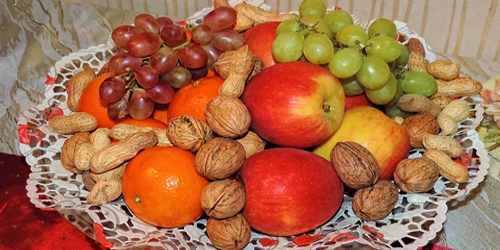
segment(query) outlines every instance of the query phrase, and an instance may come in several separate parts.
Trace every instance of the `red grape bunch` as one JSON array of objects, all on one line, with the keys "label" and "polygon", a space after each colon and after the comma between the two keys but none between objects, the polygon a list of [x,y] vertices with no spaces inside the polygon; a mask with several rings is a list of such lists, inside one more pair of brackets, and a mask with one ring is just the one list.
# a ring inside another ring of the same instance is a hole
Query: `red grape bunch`
[{"label": "red grape bunch", "polygon": [[[208,13],[204,18],[202,24],[193,27],[189,25],[185,27],[175,23],[168,17],[155,17],[149,14],[140,14],[135,17],[133,25],[123,25],[114,29],[111,35],[112,40],[121,49],[108,62],[108,69],[117,75],[104,80],[99,89],[100,99],[108,104],[108,115],[115,120],[122,120],[129,116],[139,120],[145,119],[151,116],[157,105],[165,105],[171,102],[175,95],[175,90],[187,84],[191,81],[205,76],[214,63],[217,57],[224,51],[237,49],[246,43],[244,37],[233,29],[236,22],[236,11],[229,7],[219,7]],[[192,39],[187,33],[192,31]]]}]

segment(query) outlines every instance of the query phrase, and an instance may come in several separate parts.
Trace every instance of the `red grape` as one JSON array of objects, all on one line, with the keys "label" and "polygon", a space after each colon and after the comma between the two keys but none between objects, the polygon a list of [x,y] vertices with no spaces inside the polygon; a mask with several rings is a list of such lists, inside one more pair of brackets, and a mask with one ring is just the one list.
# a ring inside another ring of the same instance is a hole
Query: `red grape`
[{"label": "red grape", "polygon": [[101,100],[108,103],[112,103],[118,101],[125,94],[126,90],[126,83],[123,79],[115,77],[109,77],[102,82],[99,87],[99,96]]},{"label": "red grape", "polygon": [[171,85],[174,88],[180,88],[187,84],[191,81],[192,77],[190,71],[185,68],[181,66],[175,66],[171,71],[161,77],[164,81]]},{"label": "red grape", "polygon": [[183,65],[189,68],[200,68],[207,64],[207,61],[208,57],[206,52],[199,46],[185,46],[178,49],[177,52],[179,60]]},{"label": "red grape", "polygon": [[220,50],[225,51],[231,50],[235,50],[241,47],[241,46],[245,45],[246,41],[242,34],[239,33],[231,29],[224,29],[226,30],[219,31],[214,33],[211,42],[212,46],[213,45]]},{"label": "red grape", "polygon": [[128,103],[126,98],[122,97],[118,101],[113,103],[109,103],[107,109],[108,116],[112,119],[116,121],[120,121],[126,119],[129,114]]},{"label": "red grape", "polygon": [[171,47],[175,47],[182,44],[182,43],[186,42],[187,38],[187,35],[185,30],[181,26],[173,24],[169,25],[166,25],[161,31],[161,38],[165,44],[166,45]]},{"label": "red grape", "polygon": [[135,35],[131,37],[126,46],[129,54],[136,57],[143,57],[151,55],[155,51],[160,48],[161,44],[161,39],[157,34],[149,32],[144,32]]},{"label": "red grape", "polygon": [[234,26],[236,22],[237,13],[233,8],[224,6],[221,6],[211,11],[204,17],[203,24],[204,24],[211,28],[214,32],[230,28]]},{"label": "red grape", "polygon": [[218,56],[222,53],[222,51],[213,46],[210,42],[209,44],[201,46],[200,46],[207,54],[208,59],[207,60],[207,66],[212,69],[214,68],[214,65]]},{"label": "red grape", "polygon": [[150,57],[149,62],[148,60],[149,67],[150,67],[154,70],[155,70],[158,75],[163,75],[170,71],[177,63],[178,61],[178,57],[176,52],[174,49],[164,46],[166,47],[162,47],[153,53]]},{"label": "red grape", "polygon": [[160,26],[160,31],[167,25],[174,24],[173,20],[168,17],[158,17],[157,20]]},{"label": "red grape", "polygon": [[129,112],[131,116],[135,119],[139,120],[143,120],[151,116],[153,112],[155,107],[155,103],[149,96],[144,89],[139,88],[135,90],[135,91],[130,98],[128,102]]},{"label": "red grape", "polygon": [[157,85],[152,88],[146,90],[146,92],[153,101],[159,104],[166,104],[170,103],[173,99],[175,95],[175,93],[173,89],[169,84],[162,80],[157,81]]},{"label": "red grape", "polygon": [[209,44],[212,37],[213,33],[212,29],[206,25],[202,25],[199,25],[193,28],[192,33],[192,38],[194,42],[200,45],[204,45]]},{"label": "red grape", "polygon": [[142,59],[140,58],[135,57],[125,52],[121,52],[121,53],[116,54],[109,60],[108,65],[110,71],[119,74],[128,73],[135,70],[140,67],[142,63]]},{"label": "red grape", "polygon": [[138,68],[134,73],[136,80],[139,84],[139,85],[145,89],[148,89],[153,87],[157,84],[158,80],[158,75],[151,67],[147,66],[143,66],[139,68]]},{"label": "red grape", "polygon": [[112,40],[113,40],[116,45],[122,47],[126,47],[127,43],[130,39],[133,36],[139,33],[145,32],[143,30],[134,26],[130,25],[123,25],[114,29],[111,35]]},{"label": "red grape", "polygon": [[140,14],[135,17],[134,22],[135,27],[141,28],[142,30],[158,34],[160,30],[160,25],[156,18],[153,16],[149,14],[145,13],[141,14]]},{"label": "red grape", "polygon": [[187,69],[190,71],[192,78],[192,80],[197,80],[201,78],[206,76],[208,72],[208,68],[206,65],[200,68],[195,69],[189,68]]}]

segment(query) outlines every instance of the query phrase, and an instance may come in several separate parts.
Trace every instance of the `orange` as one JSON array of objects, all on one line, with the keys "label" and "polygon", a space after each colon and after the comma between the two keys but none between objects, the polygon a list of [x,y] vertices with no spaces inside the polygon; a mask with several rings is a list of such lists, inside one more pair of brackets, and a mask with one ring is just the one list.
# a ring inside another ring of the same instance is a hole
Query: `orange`
[{"label": "orange", "polygon": [[200,201],[203,188],[210,182],[199,174],[194,167],[195,155],[189,151],[173,146],[157,146],[142,151],[130,161],[124,172],[122,180],[122,185],[123,197],[128,208],[140,219],[150,224],[157,226],[170,228],[175,227],[180,227],[191,223],[203,215],[204,211],[202,210]]},{"label": "orange", "polygon": [[77,108],[79,112],[86,112],[94,116],[98,121],[98,128],[105,127],[111,129],[117,122],[110,118],[107,113],[107,103],[100,100],[99,93],[99,86],[106,78],[111,77],[115,75],[115,73],[108,73],[98,77],[88,84],[81,96]]},{"label": "orange", "polygon": [[167,123],[168,117],[168,106],[165,105],[164,107],[163,105],[161,106],[157,105],[153,113],[152,118],[153,118],[162,122]]},{"label": "orange", "polygon": [[165,129],[169,126],[167,124],[163,122],[153,118],[147,118],[143,120],[139,120],[132,118],[128,118],[122,121],[116,123],[119,124],[127,124],[134,125],[142,127],[149,127]]},{"label": "orange", "polygon": [[184,86],[177,91],[174,98],[168,108],[168,121],[176,117],[183,115],[190,115],[206,121],[203,109],[211,99],[218,96],[218,92],[220,87],[224,81],[220,76],[211,76],[209,77],[205,77],[192,82]]}]

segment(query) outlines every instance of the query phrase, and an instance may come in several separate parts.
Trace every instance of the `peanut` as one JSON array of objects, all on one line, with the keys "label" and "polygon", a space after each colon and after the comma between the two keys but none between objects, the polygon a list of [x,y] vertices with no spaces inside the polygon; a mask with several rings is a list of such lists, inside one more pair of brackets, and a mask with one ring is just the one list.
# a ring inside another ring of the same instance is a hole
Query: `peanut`
[{"label": "peanut", "polygon": [[92,132],[92,133],[90,137],[90,142],[95,150],[97,151],[110,145],[111,141],[109,137],[110,129],[106,128],[99,128]]},{"label": "peanut", "polygon": [[406,46],[409,50],[408,66],[409,70],[421,71],[427,73],[427,66],[428,62],[425,58],[425,50],[420,40],[416,38],[410,38],[407,43]]},{"label": "peanut", "polygon": [[459,77],[450,81],[440,80],[441,79],[436,79],[438,86],[437,94],[438,93],[444,94],[450,96],[451,98],[469,96],[473,96],[477,95],[481,92],[483,87],[481,83],[472,79],[465,77]]},{"label": "peanut", "polygon": [[458,123],[463,120],[469,117],[470,113],[467,101],[461,99],[457,99],[449,103],[442,111],[437,118],[440,127],[443,135],[450,135],[456,133],[458,130]]},{"label": "peanut", "polygon": [[292,18],[298,18],[300,15],[293,13],[286,13],[280,14],[273,10],[265,10],[257,6],[252,5],[245,2],[236,5],[234,8],[237,12],[237,17],[236,24],[233,30],[240,32],[248,29],[257,24],[272,21],[283,21]]},{"label": "peanut", "polygon": [[91,131],[97,128],[98,122],[96,118],[90,114],[85,112],[79,112],[69,115],[59,115],[49,119],[48,124],[48,130],[54,132],[62,134],[72,134],[85,131]]},{"label": "peanut", "polygon": [[139,132],[130,135],[124,139],[116,143],[110,145],[100,150],[95,153],[91,160],[90,167],[91,170],[96,173],[101,173],[117,167],[134,157],[140,151],[147,148],[157,145],[158,141],[158,137],[154,131],[147,131],[145,132]]},{"label": "peanut", "polygon": [[74,173],[81,173],[84,172],[75,166],[75,156],[77,148],[80,144],[87,143],[90,141],[90,132],[80,132],[73,135],[66,140],[61,148],[61,157],[60,155],[61,163],[64,168]]},{"label": "peanut", "polygon": [[427,134],[423,136],[423,145],[425,149],[435,149],[440,150],[444,152],[453,158],[456,158],[464,154],[464,151],[462,146],[457,140],[452,137],[440,135],[438,135]]},{"label": "peanut", "polygon": [[218,57],[216,62],[214,66],[216,71],[226,80],[219,89],[219,95],[234,97],[239,97],[243,93],[245,86],[246,80],[252,71],[254,63],[254,55],[247,45],[245,45],[240,48],[236,50],[232,51],[227,51],[222,54]]},{"label": "peanut", "polygon": [[417,94],[405,94],[398,99],[397,105],[401,110],[409,112],[426,113],[430,114],[435,117],[439,115],[441,111],[439,105],[433,102],[428,98],[423,95]]},{"label": "peanut", "polygon": [[436,78],[444,80],[452,80],[458,77],[459,77],[460,71],[460,64],[447,60],[437,60],[432,62],[427,65],[427,70],[429,74]]},{"label": "peanut", "polygon": [[172,146],[172,144],[169,140],[167,136],[167,129],[163,129],[148,127],[140,127],[135,125],[125,124],[118,124],[114,126],[113,127],[109,134],[110,137],[117,140],[122,140],[127,137],[134,133],[151,131],[155,132],[158,138],[158,146]]},{"label": "peanut", "polygon": [[444,152],[440,150],[434,149],[429,149],[424,152],[423,156],[434,161],[438,164],[440,174],[445,178],[451,181],[459,183],[466,183],[469,179],[469,174],[468,169],[458,163],[454,162],[449,155]]},{"label": "peanut", "polygon": [[90,192],[87,196],[87,201],[89,204],[100,205],[106,204],[119,198],[122,192],[121,181],[115,180],[99,180],[94,186]]},{"label": "peanut", "polygon": [[96,182],[100,181],[101,180],[121,180],[123,176],[124,171],[129,162],[130,161],[126,161],[118,167],[112,169],[101,173],[97,173],[91,172],[91,178]]},{"label": "peanut", "polygon": [[91,143],[83,143],[79,145],[78,145],[75,151],[75,155],[74,160],[76,168],[80,170],[81,171],[89,170],[90,160],[95,153],[96,151],[94,147],[93,147]]},{"label": "peanut", "polygon": [[440,108],[442,109],[453,100],[451,97],[442,93],[436,93],[430,97],[428,98],[432,101],[439,105]]},{"label": "peanut", "polygon": [[70,110],[76,112],[79,100],[84,90],[89,83],[97,77],[95,73],[89,66],[85,66],[83,70],[77,73],[69,79],[68,84],[68,94],[67,105]]}]

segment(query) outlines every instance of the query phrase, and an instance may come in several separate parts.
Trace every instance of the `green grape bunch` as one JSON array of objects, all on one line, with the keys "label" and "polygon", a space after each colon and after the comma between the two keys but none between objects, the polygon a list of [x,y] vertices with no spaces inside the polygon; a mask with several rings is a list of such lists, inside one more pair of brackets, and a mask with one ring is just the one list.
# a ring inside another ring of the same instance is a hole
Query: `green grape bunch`
[{"label": "green grape bunch", "polygon": [[408,69],[407,64],[410,52],[403,42],[399,41],[400,37],[396,25],[392,20],[385,18],[378,18],[369,23],[366,29],[356,24],[351,14],[339,8],[328,10],[323,0],[303,0],[299,6],[299,18],[293,18],[285,20],[277,27],[276,38],[273,43],[272,50],[273,55],[278,62],[286,62],[303,60],[320,65],[330,70],[340,81],[343,85],[346,96],[352,96],[364,93],[373,104],[383,105],[389,116],[397,115],[408,116],[402,111],[398,110],[396,103],[400,96],[409,93],[430,96],[436,92],[436,82],[427,72],[413,72]]}]

